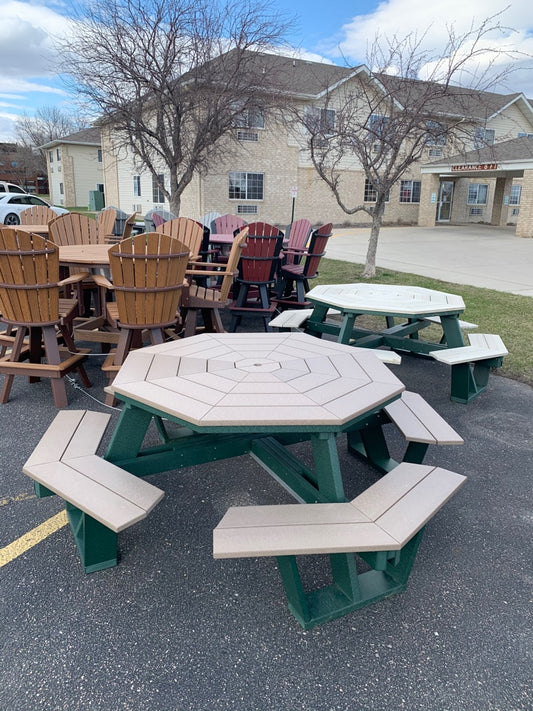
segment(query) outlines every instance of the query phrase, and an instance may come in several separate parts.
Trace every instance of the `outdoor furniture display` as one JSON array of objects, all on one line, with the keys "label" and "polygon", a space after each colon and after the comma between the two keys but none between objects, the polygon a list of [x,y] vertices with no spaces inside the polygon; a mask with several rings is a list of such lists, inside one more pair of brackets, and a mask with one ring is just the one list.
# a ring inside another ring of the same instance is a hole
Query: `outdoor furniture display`
[{"label": "outdoor furniture display", "polygon": [[[301,259],[294,261],[282,264],[277,286],[277,294],[276,303],[279,308],[305,308],[310,305],[306,298],[306,294],[309,290],[309,280],[316,278],[318,274],[318,267],[321,259],[325,254],[326,245],[331,235],[332,223],[323,225],[313,232],[308,249],[305,253],[300,253]],[[287,256],[292,255],[289,250]]]},{"label": "outdoor furniture display", "polygon": [[[247,536],[242,527],[237,538],[224,529],[232,527],[227,519],[216,532],[214,555],[277,555],[288,594],[290,607],[305,628],[339,616],[405,588],[424,525],[462,483],[465,477],[435,467],[405,462],[394,468],[387,476],[349,504],[346,499],[337,451],[338,434],[356,432],[375,422],[384,408],[398,400],[405,388],[398,378],[368,350],[355,348],[297,333],[205,334],[132,351],[107,391],[123,403],[122,411],[104,459],[139,477],[249,453],[297,499],[311,506],[291,506],[288,520],[283,506],[270,507],[277,522],[260,508],[247,514],[250,528],[249,546],[243,549]],[[294,556],[302,552],[331,554],[333,585],[304,595],[299,587]],[[309,440],[313,460],[304,464],[286,445]],[[85,532],[85,545],[92,551],[91,564],[98,567],[95,542],[99,533]],[[359,551],[373,570],[358,574],[353,554],[348,551]],[[145,443],[145,434],[153,420],[161,441]],[[107,548],[102,554],[102,565],[114,559]],[[264,537],[253,528],[269,525]],[[303,526],[289,534],[288,526]]]},{"label": "outdoor furniture display", "polygon": [[109,236],[114,236],[116,219],[117,219],[117,210],[111,207],[107,207],[99,212],[96,218],[97,230],[99,237],[99,241],[104,242]]},{"label": "outdoor furniture display", "polygon": [[48,224],[49,222],[57,217],[57,213],[50,207],[43,205],[34,205],[22,211],[19,216],[21,225],[35,225]]},{"label": "outdoor furniture display", "polygon": [[[93,276],[98,285],[113,291],[117,301],[106,301],[107,320],[119,329],[118,346],[109,353],[102,367],[110,383],[121,367],[130,349],[142,347],[143,332],[147,333],[152,344],[162,343],[165,339],[165,329],[177,327],[178,310],[189,254],[188,248],[175,238],[157,233],[142,233],[109,248],[109,261],[113,283],[100,275]],[[113,398],[108,397],[107,402],[112,404]]]},{"label": "outdoor furniture display", "polygon": [[[0,361],[0,373],[5,376],[0,398],[0,402],[4,403],[8,401],[15,374],[29,377],[30,383],[45,377],[50,379],[55,407],[64,407],[68,405],[64,379],[66,374],[76,370],[88,388],[91,384],[82,365],[87,351],[80,352],[75,346],[72,335],[73,320],[78,315],[78,301],[60,298],[60,291],[66,284],[73,284],[85,277],[84,273],[74,275],[63,281],[59,281],[59,265],[58,248],[51,242],[38,235],[14,229],[0,229],[0,306],[1,320],[11,329],[16,328],[16,333],[10,353]],[[62,339],[65,347],[59,347],[58,336]],[[28,349],[25,348],[25,336],[29,337]]]},{"label": "outdoor furniture display", "polygon": [[[219,311],[230,304],[230,292],[237,272],[237,268],[243,247],[246,242],[248,229],[244,227],[234,240],[226,263],[196,262],[192,268],[187,269],[186,276],[195,281],[184,288],[181,304],[181,308],[184,319],[184,333],[185,337],[194,335],[200,331],[224,333],[224,328]],[[216,284],[210,287],[206,284],[207,279],[216,279]],[[202,318],[202,325],[197,324],[199,314]]]},{"label": "outdoor furniture display", "polygon": [[109,244],[116,243],[131,236],[136,223],[136,219],[137,213],[135,212],[125,217],[122,233],[117,235],[118,234],[105,235],[105,242]]},{"label": "outdoor furniture display", "polygon": [[229,309],[233,313],[229,330],[234,333],[240,324],[243,316],[262,316],[265,330],[268,330],[268,323],[276,307],[271,300],[270,291],[276,282],[279,265],[279,257],[284,237],[283,233],[277,228],[267,223],[257,222],[248,224],[248,237],[239,262],[239,272],[236,278],[237,292]]}]

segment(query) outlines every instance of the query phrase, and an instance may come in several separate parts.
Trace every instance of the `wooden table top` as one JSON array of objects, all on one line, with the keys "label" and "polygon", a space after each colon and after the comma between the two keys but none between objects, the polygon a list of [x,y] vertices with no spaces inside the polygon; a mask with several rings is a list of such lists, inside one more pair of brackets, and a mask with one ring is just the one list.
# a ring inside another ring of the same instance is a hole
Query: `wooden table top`
[{"label": "wooden table top", "polygon": [[306,298],[313,303],[323,304],[343,312],[367,313],[403,316],[412,316],[454,314],[460,313],[466,308],[461,296],[415,286],[410,286],[358,283],[353,284],[323,285],[315,287],[306,294]]},{"label": "wooden table top", "polygon": [[211,427],[213,431],[274,432],[289,428],[294,431],[335,431],[369,411],[396,398],[406,387],[371,351],[322,340],[302,333],[226,333],[222,334],[203,334],[131,352],[113,382],[106,390],[119,397],[123,396],[204,430]]},{"label": "wooden table top", "polygon": [[84,244],[80,245],[69,245],[59,246],[59,259],[62,264],[85,266],[94,266],[109,265],[109,256],[108,252],[112,245],[108,244]]},{"label": "wooden table top", "polygon": [[48,224],[33,224],[27,225],[21,224],[17,226],[16,225],[15,229],[26,232],[36,233],[41,235],[48,236],[49,231]]}]

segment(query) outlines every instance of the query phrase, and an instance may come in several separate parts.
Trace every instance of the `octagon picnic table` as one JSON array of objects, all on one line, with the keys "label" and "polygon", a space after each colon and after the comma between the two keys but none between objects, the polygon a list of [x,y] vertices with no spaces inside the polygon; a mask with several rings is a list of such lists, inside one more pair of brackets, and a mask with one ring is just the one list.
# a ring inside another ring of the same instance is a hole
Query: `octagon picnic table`
[{"label": "octagon picnic table", "polygon": [[[138,476],[249,454],[302,503],[346,502],[336,443],[336,435],[361,427],[377,418],[383,407],[401,395],[404,385],[372,352],[318,339],[301,333],[204,334],[131,352],[114,381],[106,390],[123,402],[122,411],[105,456],[109,461]],[[342,590],[353,589],[353,598],[359,600],[353,553],[336,553],[331,555],[333,585]],[[314,465],[306,466],[285,445],[310,439]],[[153,420],[159,430],[161,442],[150,447],[143,444],[148,427]],[[354,609],[362,603],[352,601],[348,609]],[[380,587],[376,595],[384,595]],[[325,606],[329,613],[329,600]]]},{"label": "octagon picnic table", "polygon": [[[313,311],[306,324],[306,332],[316,335],[325,333],[335,335],[339,343],[356,345],[361,347],[374,348],[384,345],[394,349],[426,354],[435,350],[465,346],[458,318],[465,308],[462,296],[414,286],[355,283],[354,284],[322,285],[315,287],[306,294],[306,298],[313,304]],[[356,318],[363,315],[383,316],[386,320],[386,328],[379,330],[357,327]],[[419,332],[436,323],[441,323],[442,337],[439,342],[418,339]],[[339,312],[341,319],[337,324],[325,320],[329,309]]]}]

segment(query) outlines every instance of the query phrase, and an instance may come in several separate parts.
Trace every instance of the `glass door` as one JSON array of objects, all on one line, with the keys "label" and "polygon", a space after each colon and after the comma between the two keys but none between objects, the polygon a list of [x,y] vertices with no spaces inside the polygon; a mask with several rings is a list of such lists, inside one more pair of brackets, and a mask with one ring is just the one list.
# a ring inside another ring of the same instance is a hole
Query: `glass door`
[{"label": "glass door", "polygon": [[449,222],[451,217],[451,213],[453,193],[454,185],[453,181],[440,181],[437,213],[437,222]]}]

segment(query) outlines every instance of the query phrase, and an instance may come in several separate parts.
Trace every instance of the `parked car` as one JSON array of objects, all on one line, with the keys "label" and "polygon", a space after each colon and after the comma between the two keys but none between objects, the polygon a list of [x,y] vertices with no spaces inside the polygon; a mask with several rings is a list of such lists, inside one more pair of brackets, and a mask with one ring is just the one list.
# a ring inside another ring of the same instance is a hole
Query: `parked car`
[{"label": "parked car", "polygon": [[27,191],[23,188],[10,182],[0,181],[0,193],[26,193]]},{"label": "parked car", "polygon": [[28,194],[7,193],[5,194],[0,194],[0,223],[7,225],[16,225],[20,224],[20,213],[24,210],[33,205],[42,205],[50,207],[55,211],[57,215],[67,214],[69,210],[51,205],[40,197]]}]

